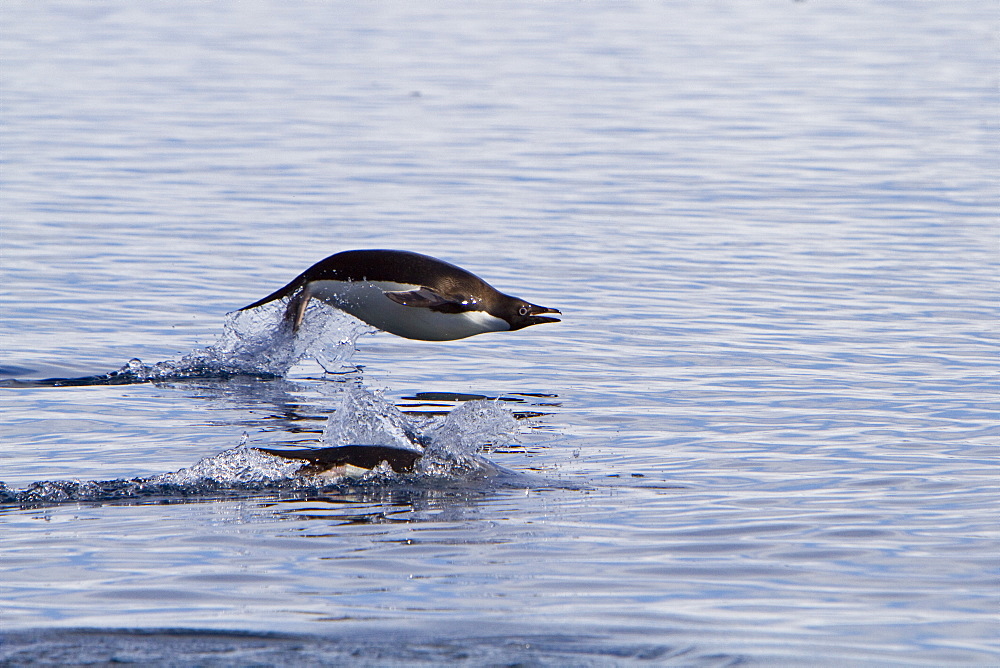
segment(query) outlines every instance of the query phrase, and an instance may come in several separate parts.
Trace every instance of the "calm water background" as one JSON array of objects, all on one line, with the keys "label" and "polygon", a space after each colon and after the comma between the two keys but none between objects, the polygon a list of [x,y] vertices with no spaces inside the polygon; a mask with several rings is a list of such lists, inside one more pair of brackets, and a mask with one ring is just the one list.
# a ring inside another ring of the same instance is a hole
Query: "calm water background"
[{"label": "calm water background", "polygon": [[[998,436],[997,5],[992,2],[810,2],[523,3],[244,3],[6,2],[0,7],[3,372],[18,381],[103,373],[137,356],[147,362],[176,358],[215,339],[226,313],[264,295],[327,254],[350,248],[405,248],[466,266],[507,292],[564,310],[564,323],[444,344],[365,336],[355,357],[368,386],[407,407],[417,392],[464,392],[523,399],[516,409],[542,413],[521,430],[521,445],[489,455],[494,462],[567,485],[396,490],[307,499],[268,494],[167,504],[72,503],[0,508],[0,615],[6,660],[299,661],[730,665],[734,663],[1000,664]],[[332,409],[321,373],[306,363],[284,380],[232,379],[99,387],[2,387],[0,480],[17,490],[37,481],[128,478],[173,471],[236,445],[245,430],[252,443],[313,443]],[[169,636],[120,631],[181,628],[199,632]]]}]

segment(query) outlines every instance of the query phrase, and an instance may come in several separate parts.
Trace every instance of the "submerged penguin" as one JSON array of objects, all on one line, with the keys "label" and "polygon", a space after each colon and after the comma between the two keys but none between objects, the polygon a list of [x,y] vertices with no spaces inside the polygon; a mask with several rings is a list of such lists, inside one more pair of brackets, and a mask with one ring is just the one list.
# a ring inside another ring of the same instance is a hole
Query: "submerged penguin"
[{"label": "submerged penguin", "polygon": [[500,292],[475,275],[455,265],[418,253],[393,250],[352,250],[335,254],[315,264],[281,289],[241,309],[246,310],[286,297],[291,297],[284,316],[295,331],[299,328],[310,300],[315,298],[344,311],[377,328],[405,338],[432,341],[455,340],[487,332],[515,330],[560,319],[541,314],[560,314],[559,310],[536,305]]},{"label": "submerged penguin", "polygon": [[424,453],[418,451],[391,446],[371,445],[344,445],[324,448],[286,450],[257,447],[259,451],[275,456],[303,462],[303,468],[298,472],[306,475],[349,476],[370,470],[385,462],[396,473],[412,473]]}]

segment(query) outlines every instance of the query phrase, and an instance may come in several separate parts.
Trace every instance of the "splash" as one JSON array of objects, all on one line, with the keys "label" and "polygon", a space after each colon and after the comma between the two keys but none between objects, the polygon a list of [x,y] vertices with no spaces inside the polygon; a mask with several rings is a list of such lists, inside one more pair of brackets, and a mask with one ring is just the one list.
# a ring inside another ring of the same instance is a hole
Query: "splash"
[{"label": "splash", "polygon": [[147,364],[135,357],[117,370],[105,374],[80,378],[50,379],[41,383],[58,386],[81,385],[115,385],[197,378],[223,378],[236,375],[252,375],[266,377],[283,377],[300,359],[313,358],[328,372],[336,372],[347,366],[356,349],[356,342],[363,334],[373,334],[378,330],[347,314],[316,300],[311,303],[301,326],[295,333],[283,318],[286,300],[279,300],[254,309],[227,314],[223,332],[215,343],[203,349],[197,349],[176,360],[170,360]]},{"label": "splash", "polygon": [[501,406],[498,401],[486,400],[468,401],[449,413],[439,425],[432,426],[424,438],[428,443],[417,470],[425,474],[449,475],[459,471],[471,471],[481,467],[486,460],[477,454],[481,450],[490,451],[495,448],[515,442],[518,428],[517,420],[511,411]]},{"label": "splash", "polygon": [[174,472],[151,477],[147,480],[153,484],[173,485],[189,488],[203,488],[207,485],[232,488],[280,483],[294,478],[302,464],[291,460],[279,459],[247,446],[248,436],[245,432],[239,446],[210,457],[204,458],[192,466]]},{"label": "splash", "polygon": [[228,314],[224,330],[218,341],[206,349],[188,354],[182,361],[197,366],[204,360],[217,367],[226,370],[233,369],[243,373],[283,375],[299,360],[309,357],[313,358],[328,372],[337,371],[348,362],[356,350],[356,342],[363,334],[372,334],[379,331],[348,314],[313,299],[298,331],[294,333],[283,317],[287,300],[280,300],[271,304],[245,311],[236,311]]},{"label": "splash", "polygon": [[420,450],[423,442],[417,425],[402,414],[400,410],[381,395],[358,385],[340,389],[340,405],[328,419],[323,436],[323,441],[326,446],[337,446],[353,444],[373,444]]},{"label": "splash", "polygon": [[449,413],[441,424],[430,433],[430,444],[427,450],[440,456],[457,457],[482,449],[491,450],[514,442],[518,426],[514,414],[495,400],[476,400],[466,402]]},{"label": "splash", "polygon": [[342,492],[354,486],[390,486],[396,482],[440,484],[442,480],[484,480],[506,476],[507,484],[514,480],[513,473],[493,464],[480,453],[517,440],[518,423],[513,414],[494,400],[468,401],[444,417],[433,418],[429,423],[405,415],[378,393],[357,385],[340,388],[340,406],[328,420],[323,437],[325,446],[354,444],[383,445],[412,449],[423,453],[413,474],[395,474],[387,466],[379,466],[357,478],[316,477],[302,474],[303,461],[269,455],[248,445],[245,433],[239,445],[176,471],[142,478],[90,481],[69,480],[37,482],[19,491],[0,483],[0,504],[48,504],[79,501],[165,500],[237,496],[253,492],[294,491],[298,493],[332,491]]},{"label": "splash", "polygon": [[21,490],[12,489],[0,482],[0,504],[43,505],[71,502],[156,501],[185,500],[240,496],[253,492],[312,491],[316,489],[315,481],[297,476],[302,463],[273,457],[246,445],[245,433],[240,445],[203,459],[193,465],[174,472],[145,477],[99,481],[62,480],[36,482]]},{"label": "splash", "polygon": [[518,425],[513,413],[496,401],[478,400],[465,402],[443,418],[433,418],[429,421],[408,417],[381,395],[358,385],[341,389],[341,405],[328,420],[323,437],[324,446],[336,446],[361,443],[396,447],[424,451],[416,469],[418,474],[449,475],[489,468],[488,462],[477,453],[515,442]]}]

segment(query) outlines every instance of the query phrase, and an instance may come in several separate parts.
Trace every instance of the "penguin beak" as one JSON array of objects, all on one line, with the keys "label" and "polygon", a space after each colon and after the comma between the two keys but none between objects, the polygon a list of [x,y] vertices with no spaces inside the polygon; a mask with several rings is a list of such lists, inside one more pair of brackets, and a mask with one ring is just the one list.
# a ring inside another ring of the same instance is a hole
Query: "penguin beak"
[{"label": "penguin beak", "polygon": [[527,314],[532,324],[540,324],[554,322],[561,322],[559,318],[544,316],[539,314],[551,313],[560,314],[562,313],[558,309],[550,308],[534,305],[532,305],[528,310]]}]

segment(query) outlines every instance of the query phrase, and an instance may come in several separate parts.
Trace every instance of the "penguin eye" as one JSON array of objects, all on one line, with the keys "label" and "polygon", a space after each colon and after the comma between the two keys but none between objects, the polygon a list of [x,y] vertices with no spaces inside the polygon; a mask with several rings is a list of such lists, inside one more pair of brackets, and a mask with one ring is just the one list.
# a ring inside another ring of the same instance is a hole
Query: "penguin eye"
[{"label": "penguin eye", "polygon": [[524,316],[528,314],[528,307],[524,306],[521,306],[518,312],[520,316]]}]

